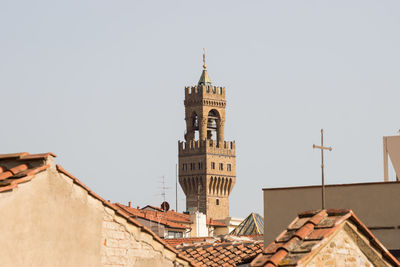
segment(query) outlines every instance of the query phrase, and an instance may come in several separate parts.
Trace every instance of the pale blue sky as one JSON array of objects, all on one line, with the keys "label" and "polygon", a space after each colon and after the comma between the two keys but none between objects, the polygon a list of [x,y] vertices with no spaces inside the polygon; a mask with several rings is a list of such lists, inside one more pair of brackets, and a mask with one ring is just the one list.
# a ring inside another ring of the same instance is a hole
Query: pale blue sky
[{"label": "pale blue sky", "polygon": [[[184,138],[184,86],[196,84],[201,73],[202,48],[207,47],[207,65],[213,84],[227,87],[226,138],[237,142],[237,183],[231,195],[231,216],[245,216],[253,210],[262,214],[262,188],[318,184],[320,180],[319,153],[312,150],[312,144],[319,142],[319,129],[325,128],[327,144],[335,147],[326,157],[326,183],[382,181],[382,136],[395,134],[399,128],[400,68],[400,1],[168,1],[104,1],[32,1],[0,0],[0,77],[2,128],[0,132],[0,153],[26,151],[33,153],[52,151],[58,155],[57,161],[97,193],[106,199],[141,206],[161,203],[160,186],[161,176],[165,174],[168,184],[167,198],[175,208],[174,186],[177,157],[177,141]],[[184,194],[179,191],[180,211],[184,206]]]}]

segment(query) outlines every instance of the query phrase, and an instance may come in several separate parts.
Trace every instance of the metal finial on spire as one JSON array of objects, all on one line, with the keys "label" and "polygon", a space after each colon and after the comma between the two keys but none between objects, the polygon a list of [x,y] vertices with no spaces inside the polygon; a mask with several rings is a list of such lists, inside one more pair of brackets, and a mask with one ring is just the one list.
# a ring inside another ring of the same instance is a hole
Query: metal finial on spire
[{"label": "metal finial on spire", "polygon": [[207,68],[206,61],[205,56],[206,58],[205,52],[206,54],[206,50],[207,49],[203,48],[203,68],[202,73],[200,79],[198,83],[198,85],[204,85],[211,86],[211,82],[207,72]]},{"label": "metal finial on spire", "polygon": [[205,58],[206,54],[205,56],[206,50],[207,49],[203,48],[203,69],[206,69],[207,67],[205,62]]}]

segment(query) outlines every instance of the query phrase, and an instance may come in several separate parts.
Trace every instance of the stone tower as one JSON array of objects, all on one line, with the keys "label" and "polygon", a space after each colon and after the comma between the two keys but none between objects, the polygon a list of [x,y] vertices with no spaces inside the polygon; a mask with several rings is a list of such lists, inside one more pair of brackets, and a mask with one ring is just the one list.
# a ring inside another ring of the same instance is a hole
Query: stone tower
[{"label": "stone tower", "polygon": [[229,216],[229,196],[236,181],[235,148],[235,141],[230,142],[224,141],[225,108],[226,106],[225,91],[225,87],[220,87],[212,86],[206,69],[205,60],[203,55],[204,64],[202,73],[197,86],[185,87],[185,98],[184,102],[185,108],[186,132],[184,141],[179,141],[179,182],[186,196],[186,207],[187,211],[193,211],[198,210],[206,214],[207,218],[220,219],[224,219]]}]

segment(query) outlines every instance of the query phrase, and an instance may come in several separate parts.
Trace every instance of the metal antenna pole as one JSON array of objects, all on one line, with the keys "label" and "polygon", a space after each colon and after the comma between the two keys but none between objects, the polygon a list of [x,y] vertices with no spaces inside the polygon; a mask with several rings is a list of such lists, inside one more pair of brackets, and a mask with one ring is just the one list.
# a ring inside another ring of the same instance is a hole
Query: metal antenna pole
[{"label": "metal antenna pole", "polygon": [[319,146],[314,144],[313,147],[314,149],[317,148],[321,150],[321,169],[322,175],[321,179],[322,184],[321,188],[322,198],[322,209],[325,209],[325,191],[324,166],[324,150],[327,150],[332,151],[332,147],[324,147],[323,140],[323,129],[321,129],[321,145]]},{"label": "metal antenna pole", "polygon": [[176,164],[175,172],[176,176],[176,212],[178,212],[178,164]]},{"label": "metal antenna pole", "polygon": [[[325,150],[321,149],[321,163],[322,181],[322,209],[325,209],[325,189],[324,172],[324,151]],[[323,129],[321,129],[321,145],[323,148]]]}]

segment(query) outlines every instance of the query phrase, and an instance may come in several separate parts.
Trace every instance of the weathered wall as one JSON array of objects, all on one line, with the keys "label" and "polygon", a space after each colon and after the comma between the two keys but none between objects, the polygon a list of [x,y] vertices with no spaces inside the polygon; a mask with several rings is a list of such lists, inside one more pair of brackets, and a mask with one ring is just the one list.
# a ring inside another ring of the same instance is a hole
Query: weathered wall
[{"label": "weathered wall", "polygon": [[142,232],[139,228],[127,223],[126,219],[119,216],[111,209],[105,208],[102,231],[103,246],[101,248],[101,260],[102,266],[133,266],[137,267],[160,266],[169,266],[171,267],[178,266],[178,262],[174,265],[177,256],[173,253],[164,249],[163,245],[154,240],[152,236],[146,233]]},{"label": "weathered wall", "polygon": [[46,266],[50,267],[59,266],[100,266],[101,231],[103,207],[100,202],[88,197],[87,193],[78,186],[73,186],[70,179],[62,179],[53,167],[48,171],[40,173],[31,181],[21,185],[14,191],[0,194],[0,216],[1,220],[0,229],[0,243],[2,248],[0,252],[0,266]]},{"label": "weathered wall", "polygon": [[[166,249],[148,233],[140,231],[140,228],[129,223],[121,216],[115,214],[113,210],[104,206],[102,202],[91,196],[81,187],[73,183],[70,178],[58,172],[53,164],[51,168],[39,174],[29,182],[21,185],[13,191],[0,193],[0,243],[2,248],[0,252],[0,266],[33,266],[47,267],[80,266],[173,266],[176,256],[173,252]],[[179,259],[179,263],[185,263]]]},{"label": "weathered wall", "polygon": [[165,226],[152,221],[147,220],[140,218],[136,218],[137,221],[144,226],[145,226],[151,230],[160,237],[165,238],[163,237],[167,236],[167,232]]},{"label": "weathered wall", "polygon": [[320,248],[316,249],[314,256],[303,264],[308,267],[331,266],[342,266],[355,267],[362,266],[366,267],[373,266],[392,266],[382,258],[381,254],[372,248],[370,242],[359,233],[354,225],[348,224],[346,223],[327,243]]},{"label": "weathered wall", "polygon": [[[376,183],[345,185],[331,185],[326,187],[326,208],[331,208],[352,209],[356,215],[388,249],[400,249],[400,212],[400,182],[391,182],[389,183]],[[321,191],[320,187],[299,187],[296,188],[264,189],[264,242],[268,244],[296,217],[297,213],[307,210],[321,209]]]},{"label": "weathered wall", "polygon": [[328,266],[346,266],[350,267],[365,266],[373,266],[371,262],[368,259],[362,252],[355,243],[346,233],[342,228],[335,236],[324,248],[320,250],[314,258],[306,265],[307,267]]}]

